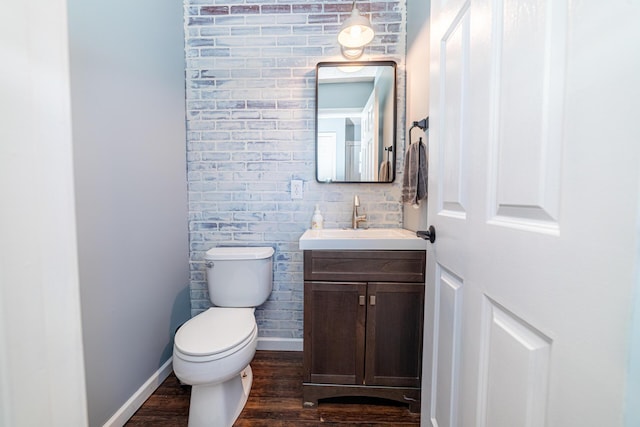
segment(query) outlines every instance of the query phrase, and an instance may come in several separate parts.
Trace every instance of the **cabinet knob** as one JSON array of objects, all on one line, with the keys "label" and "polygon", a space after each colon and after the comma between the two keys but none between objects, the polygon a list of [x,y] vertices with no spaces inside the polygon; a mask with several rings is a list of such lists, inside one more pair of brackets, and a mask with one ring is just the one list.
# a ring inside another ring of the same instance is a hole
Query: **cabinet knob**
[{"label": "cabinet knob", "polygon": [[370,295],[370,305],[374,306],[376,303],[376,296],[374,295]]},{"label": "cabinet knob", "polygon": [[359,298],[359,305],[364,306],[365,304],[365,297],[364,295],[360,295]]}]

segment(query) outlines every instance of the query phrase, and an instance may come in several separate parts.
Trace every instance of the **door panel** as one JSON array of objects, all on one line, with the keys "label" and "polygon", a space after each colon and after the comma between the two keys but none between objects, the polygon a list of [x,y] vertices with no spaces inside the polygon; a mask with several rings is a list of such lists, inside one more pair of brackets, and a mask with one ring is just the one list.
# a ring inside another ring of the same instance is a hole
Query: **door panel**
[{"label": "door panel", "polygon": [[470,23],[469,8],[465,7],[459,13],[441,41],[441,62],[443,69],[442,77],[440,81],[441,95],[440,99],[442,115],[440,129],[442,142],[439,161],[442,166],[439,182],[440,186],[438,202],[440,215],[446,215],[464,219],[466,214],[465,209],[467,202],[468,179],[465,175],[468,171],[468,136],[463,125],[465,118],[464,109],[467,105],[469,92],[467,87],[469,67],[469,27]]},{"label": "door panel", "polygon": [[[488,203],[491,220],[494,224],[544,232],[558,233],[562,143],[562,113],[564,94],[563,87],[565,72],[564,58],[567,33],[566,0],[533,1],[504,0],[491,2],[490,21],[494,30],[488,47],[491,59],[490,94],[491,115],[487,119],[490,127],[489,148],[490,199]],[[526,51],[526,61],[521,53]]]},{"label": "door panel", "polygon": [[484,302],[484,310],[481,342],[483,346],[480,362],[479,401],[479,425],[486,427],[540,426],[545,423],[550,357],[552,340],[487,297]]},{"label": "door panel", "polygon": [[431,412],[430,417],[434,425],[447,426],[457,425],[458,412],[459,390],[458,385],[461,336],[462,304],[462,292],[463,284],[461,279],[438,266],[436,273],[437,280],[435,284],[434,307],[434,336],[432,349],[434,362],[430,386]]}]

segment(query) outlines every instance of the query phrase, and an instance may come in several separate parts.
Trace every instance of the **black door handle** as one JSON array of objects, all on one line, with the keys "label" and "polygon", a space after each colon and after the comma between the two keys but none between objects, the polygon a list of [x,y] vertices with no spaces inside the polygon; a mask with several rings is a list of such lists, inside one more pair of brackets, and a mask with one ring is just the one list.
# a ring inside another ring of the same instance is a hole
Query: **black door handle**
[{"label": "black door handle", "polygon": [[429,226],[428,230],[424,231],[424,230],[420,231],[420,230],[416,232],[416,236],[426,240],[428,240],[432,243],[434,243],[436,238],[436,233],[435,229],[432,225],[430,226]]}]

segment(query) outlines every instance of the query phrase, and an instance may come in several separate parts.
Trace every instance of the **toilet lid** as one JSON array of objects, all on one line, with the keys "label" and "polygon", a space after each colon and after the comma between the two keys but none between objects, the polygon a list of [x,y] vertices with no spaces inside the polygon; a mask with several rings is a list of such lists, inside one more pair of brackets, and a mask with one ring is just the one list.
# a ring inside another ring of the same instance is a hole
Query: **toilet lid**
[{"label": "toilet lid", "polygon": [[255,320],[253,308],[232,308],[212,307],[189,320],[179,328],[175,336],[174,345],[184,354],[195,356],[203,356],[216,354],[229,350],[247,339],[257,327]]}]

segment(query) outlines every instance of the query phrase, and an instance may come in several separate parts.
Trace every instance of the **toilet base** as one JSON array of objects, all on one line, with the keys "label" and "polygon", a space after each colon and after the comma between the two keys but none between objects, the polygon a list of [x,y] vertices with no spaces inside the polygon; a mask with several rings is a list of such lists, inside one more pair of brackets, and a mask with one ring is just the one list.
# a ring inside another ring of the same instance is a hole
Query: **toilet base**
[{"label": "toilet base", "polygon": [[196,385],[192,386],[189,413],[188,427],[231,427],[240,414],[245,405],[249,395],[253,379],[252,369],[248,365],[240,374],[235,376],[227,381],[212,385]]}]

